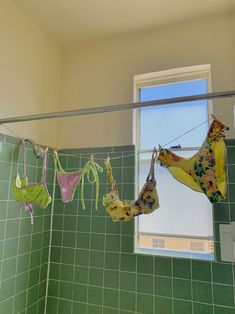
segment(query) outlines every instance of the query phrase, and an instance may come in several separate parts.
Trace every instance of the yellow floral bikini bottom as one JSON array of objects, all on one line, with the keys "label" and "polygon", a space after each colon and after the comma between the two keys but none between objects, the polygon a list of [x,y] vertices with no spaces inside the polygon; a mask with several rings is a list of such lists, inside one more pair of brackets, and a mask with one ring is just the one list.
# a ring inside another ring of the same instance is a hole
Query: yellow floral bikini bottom
[{"label": "yellow floral bikini bottom", "polygon": [[215,118],[214,118],[207,135],[200,149],[195,155],[188,159],[183,158],[166,149],[160,147],[159,154],[157,158],[161,165],[167,168],[170,172],[177,180],[196,191],[205,193],[205,194],[212,203],[218,202],[226,197],[227,184],[226,181],[226,173],[224,169],[226,151],[223,139],[225,137],[224,132],[229,129]]}]

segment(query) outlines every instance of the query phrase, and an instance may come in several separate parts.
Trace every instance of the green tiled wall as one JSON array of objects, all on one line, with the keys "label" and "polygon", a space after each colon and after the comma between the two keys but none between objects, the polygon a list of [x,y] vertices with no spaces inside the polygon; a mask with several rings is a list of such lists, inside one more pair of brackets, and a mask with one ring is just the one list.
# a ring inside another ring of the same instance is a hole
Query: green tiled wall
[{"label": "green tiled wall", "polygon": [[[86,210],[82,210],[78,190],[76,192],[74,202],[65,205],[61,202],[59,189],[57,185],[53,222],[53,232],[51,252],[49,289],[48,293],[47,314],[129,314],[133,313],[152,314],[235,314],[235,265],[231,263],[224,263],[220,261],[218,227],[220,223],[227,223],[235,219],[235,141],[227,141],[228,149],[229,194],[227,200],[216,205],[214,209],[217,261],[213,262],[175,258],[144,256],[133,254],[133,221],[126,223],[113,223],[101,204],[101,196],[110,191],[107,181],[106,170],[100,177],[100,198],[98,211],[94,209],[95,195],[93,186],[89,184],[85,185]],[[82,150],[66,150],[61,153],[85,153],[84,157],[89,157],[92,152],[98,159],[106,158],[108,151],[111,158],[120,156],[124,158],[112,161],[114,175],[119,185],[122,199],[134,199],[134,157],[124,157],[134,152],[134,146],[124,147]],[[87,160],[81,157],[61,156],[63,166],[67,169],[76,169],[84,165]],[[101,165],[103,161],[98,161]]]},{"label": "green tiled wall", "polygon": [[[48,261],[50,231],[51,207],[45,210],[35,209],[35,225],[31,225],[28,213],[19,210],[19,204],[14,201],[11,192],[12,181],[16,173],[16,164],[18,156],[18,140],[10,136],[0,135],[0,237],[0,314],[43,314],[45,302]],[[37,161],[33,154],[32,149],[27,147],[27,173],[31,182],[39,181],[41,173],[41,161]],[[47,180],[50,194],[52,193],[54,172],[53,167],[52,158],[50,158]]]}]

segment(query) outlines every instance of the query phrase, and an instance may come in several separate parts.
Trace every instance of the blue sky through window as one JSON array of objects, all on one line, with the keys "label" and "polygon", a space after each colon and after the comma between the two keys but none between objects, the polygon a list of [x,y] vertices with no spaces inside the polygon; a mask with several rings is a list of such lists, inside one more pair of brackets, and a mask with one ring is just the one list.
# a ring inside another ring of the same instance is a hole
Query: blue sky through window
[{"label": "blue sky through window", "polygon": [[[196,101],[192,102],[150,107],[140,109],[140,149],[151,148],[160,144],[161,146],[186,132],[192,128],[200,124],[208,119],[208,112],[207,101]],[[207,79],[199,79],[197,80],[171,83],[154,86],[143,87],[140,91],[140,100],[145,101],[158,100],[166,98],[185,96],[207,93]],[[208,123],[205,123],[204,125],[186,135],[172,143],[168,146],[178,145],[179,144],[183,147],[200,147],[206,135],[208,128]]]}]

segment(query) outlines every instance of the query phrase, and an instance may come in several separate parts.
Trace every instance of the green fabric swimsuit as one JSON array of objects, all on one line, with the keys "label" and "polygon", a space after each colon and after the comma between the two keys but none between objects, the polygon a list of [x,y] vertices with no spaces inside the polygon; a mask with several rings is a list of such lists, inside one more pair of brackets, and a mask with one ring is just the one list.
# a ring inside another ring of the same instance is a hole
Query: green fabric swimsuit
[{"label": "green fabric swimsuit", "polygon": [[[21,207],[23,207],[30,213],[31,219],[31,223],[33,223],[33,205],[35,205],[42,209],[44,209],[50,204],[52,199],[48,192],[46,184],[46,172],[47,156],[47,152],[44,153],[42,169],[42,173],[41,182],[33,184],[28,184],[28,178],[26,172],[26,149],[24,140],[22,140],[20,144],[20,148],[18,161],[17,166],[17,174],[15,179],[13,183],[12,192],[15,200],[21,203]],[[19,177],[19,165],[22,149],[23,151],[23,177]]]}]

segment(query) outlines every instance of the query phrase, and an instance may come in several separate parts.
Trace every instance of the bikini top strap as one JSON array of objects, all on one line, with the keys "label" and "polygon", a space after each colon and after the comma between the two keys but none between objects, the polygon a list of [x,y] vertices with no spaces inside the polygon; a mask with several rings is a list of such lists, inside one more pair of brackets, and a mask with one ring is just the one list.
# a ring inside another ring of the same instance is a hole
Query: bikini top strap
[{"label": "bikini top strap", "polygon": [[64,171],[64,169],[63,169],[59,160],[59,158],[58,154],[56,150],[55,149],[53,155],[54,163],[56,171]]},{"label": "bikini top strap", "polygon": [[46,181],[46,176],[47,166],[48,148],[46,148],[44,153],[43,155],[43,159],[42,170],[41,183],[45,183]]},{"label": "bikini top strap", "polygon": [[19,152],[17,164],[17,174],[19,174],[19,167],[21,156],[23,156],[22,160],[23,166],[23,178],[27,178],[26,167],[26,156],[27,154],[25,142],[24,138],[23,137],[20,142]]},{"label": "bikini top strap", "polygon": [[111,164],[109,159],[107,159],[104,161],[108,176],[108,178],[113,192],[114,191],[118,196],[119,194],[119,192],[117,184],[113,176]]},{"label": "bikini top strap", "polygon": [[155,147],[152,153],[151,162],[149,173],[146,179],[146,181],[149,181],[149,179],[153,179],[155,178],[154,171],[154,167],[156,159],[156,150]]}]

